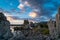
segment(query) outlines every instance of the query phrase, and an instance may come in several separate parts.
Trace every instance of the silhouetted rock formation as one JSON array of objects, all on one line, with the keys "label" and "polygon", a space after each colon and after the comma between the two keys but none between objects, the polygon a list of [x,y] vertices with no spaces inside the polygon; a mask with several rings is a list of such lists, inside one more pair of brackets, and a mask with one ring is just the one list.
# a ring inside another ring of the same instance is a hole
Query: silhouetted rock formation
[{"label": "silhouetted rock formation", "polygon": [[6,18],[3,13],[0,13],[0,40],[3,40],[1,39],[6,40],[7,40],[12,37],[12,34],[10,28],[10,23]]}]

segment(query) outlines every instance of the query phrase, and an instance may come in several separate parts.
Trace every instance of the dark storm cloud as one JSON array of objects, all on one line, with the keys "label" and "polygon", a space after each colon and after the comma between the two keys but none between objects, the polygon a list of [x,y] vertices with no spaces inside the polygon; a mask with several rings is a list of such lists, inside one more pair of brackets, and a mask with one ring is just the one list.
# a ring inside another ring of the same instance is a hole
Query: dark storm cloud
[{"label": "dark storm cloud", "polygon": [[37,9],[41,10],[41,14],[40,12],[40,10],[38,14],[40,14],[40,16],[45,16],[50,17],[54,14],[56,14],[55,11],[57,11],[58,7],[59,9],[60,4],[60,0],[21,0],[24,1],[28,1],[31,6],[33,9]]},{"label": "dark storm cloud", "polygon": [[[22,0],[23,3],[26,1],[29,3],[31,8],[34,9],[38,9],[40,11],[37,12],[38,18],[33,19],[29,18],[29,19],[38,21],[43,20],[44,21],[45,20],[49,20],[47,19],[51,18],[55,19],[56,18],[51,15],[55,15],[57,10],[58,10],[58,9],[60,5],[60,0]],[[18,14],[25,12],[25,11],[24,9],[21,13],[21,11],[16,11],[16,9],[11,9],[12,12],[16,12],[17,14],[20,13]],[[20,18],[16,16],[12,16],[13,19],[28,19],[26,18]],[[1,7],[0,10],[0,11],[4,11]],[[9,13],[10,14],[8,10],[7,13]],[[34,11],[34,10],[33,9],[33,11]],[[41,17],[42,16],[44,17]]]}]

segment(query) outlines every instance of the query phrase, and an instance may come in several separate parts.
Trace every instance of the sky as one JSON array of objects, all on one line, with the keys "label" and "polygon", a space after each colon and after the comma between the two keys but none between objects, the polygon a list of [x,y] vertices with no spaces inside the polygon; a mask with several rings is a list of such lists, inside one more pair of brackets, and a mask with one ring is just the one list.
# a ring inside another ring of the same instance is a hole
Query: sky
[{"label": "sky", "polygon": [[25,21],[22,20],[27,20],[27,19],[34,22],[47,21],[50,19],[55,19],[55,15],[58,13],[58,9],[60,6],[60,0],[0,0],[0,12],[3,12],[4,14],[7,18],[7,21],[8,19],[11,23],[15,24],[13,23],[17,24],[21,24]]}]

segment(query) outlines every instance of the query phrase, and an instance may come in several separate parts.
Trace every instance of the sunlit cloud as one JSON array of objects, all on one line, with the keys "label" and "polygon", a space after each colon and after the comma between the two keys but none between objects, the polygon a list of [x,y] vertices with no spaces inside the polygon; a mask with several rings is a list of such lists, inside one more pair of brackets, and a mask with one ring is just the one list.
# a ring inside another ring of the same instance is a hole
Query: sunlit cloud
[{"label": "sunlit cloud", "polygon": [[24,5],[23,4],[19,4],[18,8],[21,9],[25,8],[24,7]]},{"label": "sunlit cloud", "polygon": [[27,6],[30,6],[30,4],[26,1],[23,3]]},{"label": "sunlit cloud", "polygon": [[16,16],[20,16],[18,15],[13,15],[10,13],[6,11],[4,13],[5,17],[6,16],[8,21],[12,24],[23,24],[24,22],[23,20],[19,20],[13,18]]},{"label": "sunlit cloud", "polygon": [[37,17],[37,13],[35,12],[31,12],[30,11],[29,16],[33,18]]},{"label": "sunlit cloud", "polygon": [[24,20],[17,20],[13,19],[13,17],[8,16],[7,19],[11,24],[23,24],[24,22]]},{"label": "sunlit cloud", "polygon": [[25,9],[26,6],[30,7],[30,5],[28,1],[19,0],[19,3],[18,8],[21,9]]}]

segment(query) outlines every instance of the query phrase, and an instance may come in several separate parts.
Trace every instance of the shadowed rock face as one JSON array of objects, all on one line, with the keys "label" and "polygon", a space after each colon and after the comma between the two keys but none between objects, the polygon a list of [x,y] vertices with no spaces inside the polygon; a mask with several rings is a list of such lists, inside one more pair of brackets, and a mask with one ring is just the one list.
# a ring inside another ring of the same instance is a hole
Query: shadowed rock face
[{"label": "shadowed rock face", "polygon": [[12,34],[10,30],[10,23],[6,18],[3,13],[0,13],[0,40],[5,39],[3,40],[11,38],[12,36]]},{"label": "shadowed rock face", "polygon": [[5,20],[7,20],[3,13],[1,11],[0,13],[0,21]]}]

